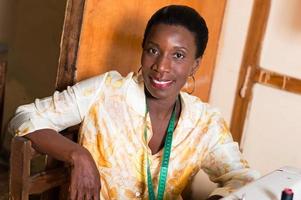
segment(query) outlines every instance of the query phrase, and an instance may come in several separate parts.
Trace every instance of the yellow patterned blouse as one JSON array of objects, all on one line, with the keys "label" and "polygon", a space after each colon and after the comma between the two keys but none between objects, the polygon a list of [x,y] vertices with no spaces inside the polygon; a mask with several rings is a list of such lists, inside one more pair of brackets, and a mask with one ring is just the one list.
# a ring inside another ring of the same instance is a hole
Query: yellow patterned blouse
[{"label": "yellow patterned blouse", "polygon": [[[90,151],[98,167],[101,177],[101,199],[148,199],[146,180],[146,153],[150,155],[150,165],[154,186],[156,188],[158,180],[162,156],[162,150],[152,156],[150,149],[144,142],[144,130],[145,98],[143,82],[138,80],[134,74],[130,73],[127,77],[123,77],[117,72],[112,71],[101,75],[82,81],[62,92],[55,92],[52,97],[37,99],[34,103],[21,106],[17,109],[16,114],[11,122],[10,127],[15,134],[21,136],[41,128],[51,128],[59,131],[76,124],[81,123],[80,134],[80,143]],[[181,92],[182,111],[174,133],[165,193],[165,199],[176,199],[180,197],[182,191],[190,179],[201,169],[207,173],[212,181],[219,183],[221,187],[217,188],[212,194],[218,194],[224,196],[236,189],[258,177],[257,172],[250,169],[247,163],[242,157],[237,144],[233,140],[225,123],[217,110],[211,108],[196,97]],[[152,125],[147,115],[146,123],[149,141],[152,135]]]}]

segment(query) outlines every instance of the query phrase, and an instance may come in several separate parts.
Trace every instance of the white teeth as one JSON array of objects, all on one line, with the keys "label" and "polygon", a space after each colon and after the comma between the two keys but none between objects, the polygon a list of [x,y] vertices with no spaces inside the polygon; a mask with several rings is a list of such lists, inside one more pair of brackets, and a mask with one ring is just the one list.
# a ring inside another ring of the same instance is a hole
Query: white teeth
[{"label": "white teeth", "polygon": [[157,84],[166,84],[171,82],[173,81],[168,80],[170,81],[159,81],[155,79],[152,80]]}]

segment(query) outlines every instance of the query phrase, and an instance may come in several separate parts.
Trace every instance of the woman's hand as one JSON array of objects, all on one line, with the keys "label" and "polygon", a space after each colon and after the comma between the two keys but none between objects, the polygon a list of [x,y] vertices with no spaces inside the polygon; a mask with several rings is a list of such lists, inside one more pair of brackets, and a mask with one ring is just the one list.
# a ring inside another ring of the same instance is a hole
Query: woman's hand
[{"label": "woman's hand", "polygon": [[70,199],[73,200],[98,200],[100,199],[99,195],[101,186],[99,172],[93,159],[91,155],[86,149],[83,148],[79,151],[77,151],[72,154],[72,168],[71,172],[70,195]]},{"label": "woman's hand", "polygon": [[50,129],[40,129],[26,135],[25,137],[31,140],[34,147],[38,151],[49,155],[59,160],[69,163],[72,167],[71,172],[70,195],[71,200],[84,200],[82,199],[91,200],[100,200],[99,194],[101,185],[99,172],[93,159],[89,151],[80,145],[70,140],[58,133],[54,130]]}]

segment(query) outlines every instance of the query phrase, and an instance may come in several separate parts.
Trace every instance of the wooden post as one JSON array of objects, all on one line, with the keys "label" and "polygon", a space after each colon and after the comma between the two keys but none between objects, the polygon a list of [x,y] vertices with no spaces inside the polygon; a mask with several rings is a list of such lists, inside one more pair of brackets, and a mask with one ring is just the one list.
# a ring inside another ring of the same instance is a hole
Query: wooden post
[{"label": "wooden post", "polygon": [[12,152],[11,150],[10,167],[11,165],[10,171],[9,194],[10,199],[17,200],[28,200],[29,192],[28,183],[30,175],[30,171],[31,151],[31,142],[28,140],[24,138],[20,137],[14,137],[12,141],[11,148]]},{"label": "wooden post", "polygon": [[270,6],[270,0],[255,0],[254,2],[251,20],[250,22],[248,34],[241,66],[240,71],[237,89],[236,88],[235,101],[231,123],[230,127],[235,141],[240,142],[242,135],[244,127],[245,120],[247,113],[249,103],[252,97],[252,88],[254,84],[254,79],[256,72],[256,68],[259,64],[259,59],[261,48],[261,46],[265,31],[269,12]]},{"label": "wooden post", "polygon": [[65,89],[68,85],[72,85],[75,81],[76,65],[77,55],[82,23],[83,14],[84,10],[85,0],[68,0],[67,2],[65,14],[65,18],[62,36],[61,41],[61,49],[59,58],[59,62],[56,81],[56,89],[61,90]]}]

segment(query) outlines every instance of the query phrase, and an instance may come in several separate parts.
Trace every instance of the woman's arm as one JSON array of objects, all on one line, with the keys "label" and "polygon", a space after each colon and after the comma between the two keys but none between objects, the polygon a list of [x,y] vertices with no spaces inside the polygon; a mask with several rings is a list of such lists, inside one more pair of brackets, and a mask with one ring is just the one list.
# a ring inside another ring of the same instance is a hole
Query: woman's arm
[{"label": "woman's arm", "polygon": [[40,152],[47,154],[57,159],[68,163],[72,166],[71,175],[70,191],[70,196],[71,200],[78,199],[99,199],[100,185],[100,176],[98,170],[94,161],[90,153],[83,147],[59,134],[55,130],[49,129],[41,129],[28,134],[25,137],[31,140],[34,148]]},{"label": "woman's arm", "polygon": [[35,148],[40,152],[48,154],[56,159],[64,161],[68,163],[72,166],[71,177],[71,188],[70,186],[71,199],[99,199],[100,179],[98,170],[91,155],[88,150],[66,138],[59,134],[58,132],[68,127],[81,123],[86,114],[89,110],[90,106],[103,87],[104,80],[108,73],[107,73],[80,82],[73,86],[61,92],[55,92],[52,96],[41,99],[36,99],[34,103],[29,104],[18,107],[15,115],[10,122],[9,127],[9,131],[14,135],[23,136],[31,140]]},{"label": "woman's arm", "polygon": [[207,141],[206,142],[208,150],[202,161],[202,168],[209,176],[211,181],[218,183],[219,187],[214,190],[211,194],[213,196],[215,195],[226,196],[239,188],[252,181],[259,177],[259,173],[254,170],[250,168],[247,162],[243,157],[240,151],[237,143],[233,141],[231,134],[225,122],[217,111],[213,111],[210,116],[208,125],[208,129],[206,137]]}]

